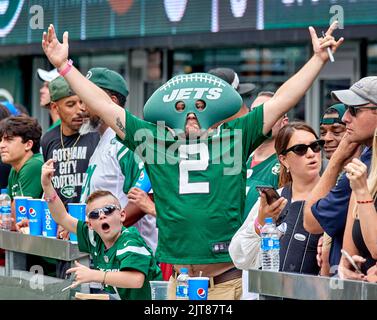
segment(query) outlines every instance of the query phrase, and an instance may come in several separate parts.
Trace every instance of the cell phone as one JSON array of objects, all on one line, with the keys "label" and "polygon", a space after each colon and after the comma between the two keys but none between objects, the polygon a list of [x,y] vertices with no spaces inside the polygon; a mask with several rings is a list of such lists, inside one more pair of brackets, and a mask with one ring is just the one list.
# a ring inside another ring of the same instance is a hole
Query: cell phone
[{"label": "cell phone", "polygon": [[263,193],[266,195],[267,203],[270,205],[274,202],[280,198],[280,196],[273,186],[256,186],[257,191],[258,189],[259,194]]},{"label": "cell phone", "polygon": [[343,249],[341,249],[341,251],[342,255],[346,258],[353,267],[357,273],[362,274],[363,274],[362,272],[353,259],[349,254],[348,252]]}]

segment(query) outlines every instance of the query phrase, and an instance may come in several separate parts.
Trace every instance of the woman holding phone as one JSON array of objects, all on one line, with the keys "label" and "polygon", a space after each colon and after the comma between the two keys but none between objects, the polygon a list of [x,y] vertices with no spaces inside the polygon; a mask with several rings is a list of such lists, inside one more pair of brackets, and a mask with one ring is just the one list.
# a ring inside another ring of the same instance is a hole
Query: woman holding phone
[{"label": "woman holding phone", "polygon": [[321,162],[321,153],[324,143],[310,126],[303,122],[293,122],[280,129],[275,142],[275,148],[281,165],[279,186],[284,186],[277,191],[282,197],[268,205],[266,194],[262,191],[259,199],[251,210],[244,223],[234,236],[231,242],[229,251],[235,265],[241,269],[259,268],[261,264],[259,259],[260,245],[260,231],[266,217],[273,217],[282,235],[280,239],[280,271],[313,274],[318,274],[319,268],[316,262],[317,245],[320,235],[309,234],[303,227],[303,208],[305,200],[320,178]]},{"label": "woman holding phone", "polygon": [[344,279],[365,280],[377,282],[376,264],[377,260],[377,129],[374,135],[373,146],[372,163],[370,172],[368,177],[366,165],[356,158],[346,165],[344,169],[349,180],[352,191],[343,243],[343,249],[345,249],[360,268],[362,273],[358,272],[346,258],[342,256],[339,267],[339,276]]}]

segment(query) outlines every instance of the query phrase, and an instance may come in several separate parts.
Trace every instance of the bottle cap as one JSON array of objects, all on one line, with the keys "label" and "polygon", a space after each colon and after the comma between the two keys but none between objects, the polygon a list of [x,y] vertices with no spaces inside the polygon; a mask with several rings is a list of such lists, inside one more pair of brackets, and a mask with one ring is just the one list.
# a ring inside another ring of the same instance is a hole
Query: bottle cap
[{"label": "bottle cap", "polygon": [[265,223],[272,223],[273,221],[274,220],[270,217],[266,217],[268,218],[265,218]]},{"label": "bottle cap", "polygon": [[180,271],[180,273],[184,273],[188,274],[188,268],[181,268]]}]

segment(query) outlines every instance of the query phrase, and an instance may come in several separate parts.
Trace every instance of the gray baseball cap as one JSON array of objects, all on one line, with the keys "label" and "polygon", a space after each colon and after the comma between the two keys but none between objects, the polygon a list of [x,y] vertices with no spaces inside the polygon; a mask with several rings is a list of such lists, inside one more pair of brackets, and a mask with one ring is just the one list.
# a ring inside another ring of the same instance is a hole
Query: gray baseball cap
[{"label": "gray baseball cap", "polygon": [[371,76],[369,77],[365,77],[361,79],[355,83],[347,90],[339,90],[331,92],[333,98],[337,100],[346,105],[356,106],[363,105],[370,103],[377,104],[377,76]]}]

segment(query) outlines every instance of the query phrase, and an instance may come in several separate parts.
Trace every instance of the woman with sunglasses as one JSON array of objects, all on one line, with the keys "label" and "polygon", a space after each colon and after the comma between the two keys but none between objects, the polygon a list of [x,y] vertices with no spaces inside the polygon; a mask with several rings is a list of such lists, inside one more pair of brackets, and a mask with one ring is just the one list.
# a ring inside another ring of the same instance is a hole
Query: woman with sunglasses
[{"label": "woman with sunglasses", "polygon": [[343,249],[349,253],[359,267],[361,272],[357,272],[348,260],[342,256],[339,267],[339,274],[342,279],[365,280],[373,282],[377,282],[377,211],[377,129],[375,130],[372,148],[373,150],[371,169],[368,177],[368,167],[356,157],[345,166],[346,175],[349,180],[352,191],[343,242]]},{"label": "woman with sunglasses", "polygon": [[54,173],[54,160],[50,159],[43,165],[41,179],[45,197],[54,220],[71,233],[77,233],[78,245],[81,252],[91,253],[95,269],[91,269],[76,262],[76,266],[66,271],[74,274],[74,281],[70,288],[74,288],[83,283],[96,282],[102,284],[103,290],[123,300],[151,300],[151,292],[149,281],[154,280],[162,280],[161,271],[158,266],[151,250],[134,227],[126,228],[122,225],[125,219],[125,211],[121,208],[118,200],[109,191],[96,191],[87,197],[87,222],[79,221],[68,214],[63,204],[52,185],[51,180]]},{"label": "woman with sunglasses", "polygon": [[302,122],[293,122],[280,129],[275,142],[275,148],[281,165],[279,186],[284,186],[277,191],[282,197],[268,205],[266,195],[262,192],[259,199],[251,210],[243,225],[234,236],[231,242],[229,251],[235,265],[242,269],[259,268],[261,264],[259,259],[260,245],[260,231],[266,217],[272,217],[275,221],[281,234],[280,243],[280,271],[311,274],[318,274],[319,268],[316,262],[317,246],[320,235],[309,234],[303,227],[303,209],[305,200],[320,178],[321,162],[321,153],[324,143],[310,126]]}]

